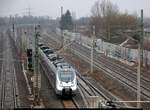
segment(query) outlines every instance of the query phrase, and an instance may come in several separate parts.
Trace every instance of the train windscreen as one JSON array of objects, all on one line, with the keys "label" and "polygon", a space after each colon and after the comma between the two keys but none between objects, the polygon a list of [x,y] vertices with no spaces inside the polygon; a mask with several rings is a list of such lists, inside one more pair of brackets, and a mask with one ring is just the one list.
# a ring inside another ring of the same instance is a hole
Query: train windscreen
[{"label": "train windscreen", "polygon": [[71,71],[60,71],[59,73],[59,77],[60,81],[64,82],[68,82],[73,81],[74,77],[75,77],[73,72]]}]

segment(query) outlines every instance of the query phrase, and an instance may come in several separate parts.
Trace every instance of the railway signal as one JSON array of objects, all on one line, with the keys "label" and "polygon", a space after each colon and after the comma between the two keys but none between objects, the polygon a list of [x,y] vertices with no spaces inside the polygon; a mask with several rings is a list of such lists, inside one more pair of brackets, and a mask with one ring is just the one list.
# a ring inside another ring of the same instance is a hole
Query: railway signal
[{"label": "railway signal", "polygon": [[27,49],[28,62],[28,70],[32,71],[33,70],[32,67],[33,67],[32,64],[33,63],[32,60],[32,49]]}]

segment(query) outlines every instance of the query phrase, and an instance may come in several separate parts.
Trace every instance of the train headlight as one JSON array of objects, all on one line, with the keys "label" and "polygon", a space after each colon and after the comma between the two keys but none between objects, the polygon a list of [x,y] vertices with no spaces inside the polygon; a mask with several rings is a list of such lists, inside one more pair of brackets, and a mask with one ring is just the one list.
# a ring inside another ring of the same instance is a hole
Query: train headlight
[{"label": "train headlight", "polygon": [[62,90],[63,86],[62,84],[58,84],[57,87],[58,90]]},{"label": "train headlight", "polygon": [[60,84],[61,88],[63,85],[61,81]]},{"label": "train headlight", "polygon": [[75,84],[71,86],[72,91],[73,90],[76,90],[77,88],[77,86]]},{"label": "train headlight", "polygon": [[57,87],[57,88],[60,92],[62,89],[62,87],[58,86]]},{"label": "train headlight", "polygon": [[75,87],[76,85],[76,84],[73,80],[71,83],[71,87]]}]

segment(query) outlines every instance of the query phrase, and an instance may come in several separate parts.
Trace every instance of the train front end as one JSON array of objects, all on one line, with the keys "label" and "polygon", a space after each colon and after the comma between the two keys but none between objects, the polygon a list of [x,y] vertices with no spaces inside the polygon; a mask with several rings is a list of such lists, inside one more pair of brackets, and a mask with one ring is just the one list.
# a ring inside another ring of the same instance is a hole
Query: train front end
[{"label": "train front end", "polygon": [[64,95],[62,96],[67,95],[72,96],[76,94],[77,90],[77,82],[76,73],[74,69],[70,67],[71,68],[61,68],[57,71],[56,80],[56,94],[60,95]]}]

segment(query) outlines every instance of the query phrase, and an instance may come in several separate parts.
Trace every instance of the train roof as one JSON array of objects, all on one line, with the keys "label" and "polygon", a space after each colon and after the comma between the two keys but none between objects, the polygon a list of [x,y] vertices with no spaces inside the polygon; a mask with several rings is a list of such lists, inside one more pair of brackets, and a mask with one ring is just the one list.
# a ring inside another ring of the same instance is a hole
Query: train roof
[{"label": "train roof", "polygon": [[[41,43],[40,49],[41,47],[41,51],[42,49],[45,54],[47,54],[47,56],[48,58],[56,68],[57,69],[59,69],[64,70],[62,69],[67,70],[65,69],[69,70],[73,69],[70,64],[65,61],[64,58],[56,54],[57,53],[51,53],[52,50],[54,52],[53,49],[51,49],[48,47],[42,44]],[[50,52],[50,54],[48,54],[46,53]]]},{"label": "train roof", "polygon": [[59,66],[58,67],[62,69],[70,69],[71,67],[67,62],[63,62],[58,64]]},{"label": "train roof", "polygon": [[57,64],[65,62],[64,59],[58,59],[60,60],[56,59],[53,63],[54,65],[58,65]]}]

